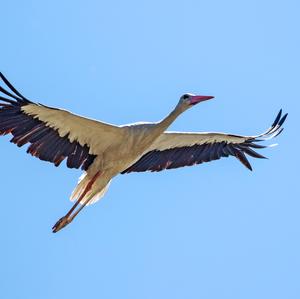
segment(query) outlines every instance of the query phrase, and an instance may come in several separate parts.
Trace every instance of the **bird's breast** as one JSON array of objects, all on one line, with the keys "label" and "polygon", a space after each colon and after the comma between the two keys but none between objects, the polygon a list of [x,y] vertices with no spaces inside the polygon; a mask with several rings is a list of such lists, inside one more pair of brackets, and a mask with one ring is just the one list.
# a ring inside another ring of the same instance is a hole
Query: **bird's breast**
[{"label": "bird's breast", "polygon": [[143,127],[140,129],[136,128],[134,129],[128,130],[120,142],[116,143],[112,146],[107,148],[103,154],[102,160],[104,168],[109,170],[115,173],[119,173],[130,166],[134,163],[143,155],[156,139],[160,135],[153,131],[153,126],[148,128]]}]

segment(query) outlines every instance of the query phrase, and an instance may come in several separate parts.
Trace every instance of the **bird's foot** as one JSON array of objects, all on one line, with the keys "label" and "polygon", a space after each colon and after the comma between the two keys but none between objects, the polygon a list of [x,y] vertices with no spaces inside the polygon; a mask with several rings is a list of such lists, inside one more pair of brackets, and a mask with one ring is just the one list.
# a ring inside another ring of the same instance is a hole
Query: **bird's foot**
[{"label": "bird's foot", "polygon": [[60,218],[52,228],[52,232],[55,233],[62,229],[63,228],[67,225],[73,220],[72,217],[68,216],[62,216],[64,217]]}]

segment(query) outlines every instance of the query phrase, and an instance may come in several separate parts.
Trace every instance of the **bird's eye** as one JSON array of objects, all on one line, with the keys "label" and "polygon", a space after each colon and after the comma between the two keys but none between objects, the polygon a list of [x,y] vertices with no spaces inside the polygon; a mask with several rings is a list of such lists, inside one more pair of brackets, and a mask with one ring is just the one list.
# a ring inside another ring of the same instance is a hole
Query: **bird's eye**
[{"label": "bird's eye", "polygon": [[187,94],[185,94],[181,97],[184,99],[188,99],[189,97],[189,95]]}]

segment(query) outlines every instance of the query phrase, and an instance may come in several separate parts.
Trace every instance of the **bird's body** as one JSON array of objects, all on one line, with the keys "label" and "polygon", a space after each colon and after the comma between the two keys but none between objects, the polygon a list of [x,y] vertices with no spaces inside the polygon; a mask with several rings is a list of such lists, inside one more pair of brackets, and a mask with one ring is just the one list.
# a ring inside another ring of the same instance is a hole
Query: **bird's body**
[{"label": "bird's body", "polygon": [[[234,156],[251,170],[251,166],[244,153],[253,157],[260,158],[265,158],[253,150],[266,147],[256,143],[276,136],[282,131],[281,127],[287,115],[281,117],[281,110],[269,131],[257,136],[243,136],[220,133],[212,133],[166,132],[167,129],[179,115],[192,106],[200,102],[214,98],[209,96],[197,96],[190,94],[183,95],[174,110],[163,120],[153,123],[140,123],[118,126],[85,118],[60,109],[53,108],[32,102],[20,94],[0,72],[1,78],[11,91],[10,92],[0,86],[0,90],[6,97],[0,96],[0,123],[0,136],[10,133],[14,136],[11,141],[19,146],[30,143],[27,152],[43,160],[51,162],[57,166],[66,158],[68,168],[82,168],[84,172],[71,196],[71,200],[76,202],[70,211],[56,223],[52,230],[56,232],[72,221],[82,208],[99,200],[105,193],[112,178],[121,173],[148,171],[158,171],[203,163],[223,157]],[[82,204],[76,212],[77,204]]]}]

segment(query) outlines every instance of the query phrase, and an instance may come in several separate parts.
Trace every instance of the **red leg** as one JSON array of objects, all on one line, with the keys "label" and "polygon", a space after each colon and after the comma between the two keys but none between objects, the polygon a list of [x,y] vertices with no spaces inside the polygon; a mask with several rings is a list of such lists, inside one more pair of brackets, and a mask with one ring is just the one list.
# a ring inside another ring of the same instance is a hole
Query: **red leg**
[{"label": "red leg", "polygon": [[76,208],[82,200],[86,194],[90,191],[93,185],[96,180],[100,175],[100,172],[97,172],[94,176],[89,182],[81,195],[66,215],[59,219],[56,223],[52,228],[53,233],[55,233],[57,232],[70,223],[77,215],[88,203],[91,199],[92,198],[87,199],[77,211],[72,215],[71,215]]}]

